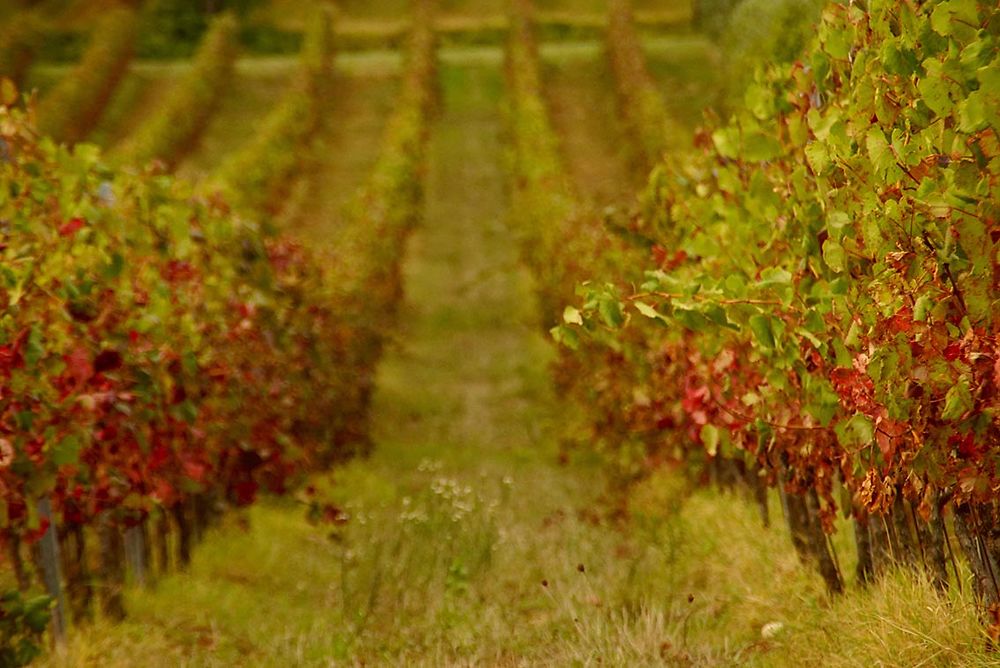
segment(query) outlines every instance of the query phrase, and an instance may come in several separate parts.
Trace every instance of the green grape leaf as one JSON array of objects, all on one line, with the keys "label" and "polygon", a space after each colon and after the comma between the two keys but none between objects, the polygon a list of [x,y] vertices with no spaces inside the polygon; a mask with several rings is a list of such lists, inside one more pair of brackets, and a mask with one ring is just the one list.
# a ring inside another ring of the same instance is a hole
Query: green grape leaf
[{"label": "green grape leaf", "polygon": [[831,165],[831,161],[827,145],[820,141],[813,141],[806,145],[804,150],[809,164],[815,174],[822,174]]},{"label": "green grape leaf", "polygon": [[897,164],[895,156],[881,129],[877,127],[871,127],[866,135],[866,147],[871,161],[877,173],[888,181],[893,182],[899,179],[902,173]]},{"label": "green grape leaf", "polygon": [[757,314],[750,317],[748,323],[751,329],[760,345],[766,349],[773,350],[775,347],[775,341],[770,319],[767,315]]},{"label": "green grape leaf", "polygon": [[634,304],[639,313],[650,319],[664,319],[664,316],[655,310],[652,306],[640,301],[636,301]]},{"label": "green grape leaf", "polygon": [[917,87],[925,104],[937,115],[943,117],[948,116],[954,108],[954,103],[949,94],[949,84],[945,79],[942,71],[941,62],[937,60],[931,59],[924,62],[924,66],[928,73],[918,81]]},{"label": "green grape leaf", "polygon": [[577,308],[567,305],[564,310],[562,316],[564,323],[570,324],[583,325],[583,319],[581,313]]},{"label": "green grape leaf", "polygon": [[720,440],[720,433],[717,426],[710,424],[706,424],[701,427],[700,433],[700,437],[707,453],[711,456],[717,456]]},{"label": "green grape leaf", "polygon": [[927,320],[928,315],[934,304],[928,295],[921,295],[915,302],[913,309],[913,320],[917,322],[922,322]]},{"label": "green grape leaf", "polygon": [[580,341],[579,336],[576,330],[570,327],[561,325],[550,328],[550,334],[556,343],[563,345],[572,350],[579,350]]},{"label": "green grape leaf", "polygon": [[837,273],[844,271],[846,259],[846,252],[841,244],[829,238],[823,245],[823,255],[824,261],[831,270]]},{"label": "green grape leaf", "polygon": [[967,379],[963,378],[950,388],[945,397],[945,406],[940,419],[947,420],[958,420],[967,412],[973,408],[973,401],[969,386]]},{"label": "green grape leaf", "polygon": [[598,310],[602,318],[607,326],[615,328],[621,326],[624,322],[624,315],[620,303],[616,300],[612,298],[605,298],[600,301],[598,305]]},{"label": "green grape leaf", "polygon": [[839,422],[835,428],[839,442],[846,447],[861,447],[873,444],[875,435],[874,426],[870,419],[862,414],[859,413],[852,416],[849,420]]},{"label": "green grape leaf", "polygon": [[762,133],[751,133],[745,139],[744,150],[744,154],[747,160],[754,161],[762,161],[769,160],[779,157],[783,152],[783,148],[781,144],[777,139]]},{"label": "green grape leaf", "polygon": [[50,453],[50,459],[56,466],[72,465],[79,462],[79,457],[82,446],[82,442],[76,434],[71,434],[66,436],[53,446]]}]

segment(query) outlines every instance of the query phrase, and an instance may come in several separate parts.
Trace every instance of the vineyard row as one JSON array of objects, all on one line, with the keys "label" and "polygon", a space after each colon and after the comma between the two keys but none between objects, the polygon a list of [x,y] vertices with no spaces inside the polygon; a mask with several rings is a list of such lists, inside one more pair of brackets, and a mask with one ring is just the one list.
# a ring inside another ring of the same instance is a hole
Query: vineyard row
[{"label": "vineyard row", "polygon": [[[424,7],[418,13],[396,109],[387,126],[378,163],[339,233],[343,238],[329,255],[314,253],[260,224],[277,205],[240,194],[241,183],[229,184],[234,203],[215,193],[197,197],[186,184],[152,170],[110,170],[92,147],[71,149],[42,140],[5,84],[0,139],[0,182],[12,196],[0,204],[3,221],[0,353],[0,534],[22,592],[40,580],[54,600],[57,636],[70,616],[77,622],[91,618],[98,591],[105,616],[124,616],[122,590],[128,570],[137,582],[189,562],[193,544],[223,507],[253,503],[261,489],[280,494],[296,488],[312,473],[367,447],[367,413],[375,367],[401,295],[399,267],[404,239],[420,213],[427,122],[435,97],[435,39]],[[321,13],[313,23],[294,104],[318,111],[319,82],[331,58],[329,13]],[[305,128],[285,141],[262,143],[263,158],[290,167],[253,183],[268,185],[289,178],[310,134]],[[37,621],[38,608],[24,606],[23,618]],[[12,628],[25,620],[8,614],[2,622]]]},{"label": "vineyard row", "polygon": [[[866,6],[828,5],[814,40],[798,62],[771,66],[747,89],[743,109],[697,133],[691,154],[659,158],[625,236],[643,254],[607,274],[604,264],[589,273],[555,331],[556,337],[577,349],[595,440],[628,475],[642,475],[658,467],[680,468],[697,481],[745,482],[762,500],[765,487],[777,488],[796,550],[819,569],[830,590],[842,591],[845,580],[828,536],[845,516],[854,525],[859,583],[901,563],[922,567],[939,586],[967,576],[992,617],[992,633],[1000,632],[1000,413],[998,198],[1000,194],[1000,84],[995,3],[901,3],[874,1]],[[621,100],[629,101],[637,136],[657,136],[664,123],[640,103],[648,76],[626,28],[627,6],[617,2],[611,50]],[[967,571],[958,568],[952,552],[964,553]]]}]

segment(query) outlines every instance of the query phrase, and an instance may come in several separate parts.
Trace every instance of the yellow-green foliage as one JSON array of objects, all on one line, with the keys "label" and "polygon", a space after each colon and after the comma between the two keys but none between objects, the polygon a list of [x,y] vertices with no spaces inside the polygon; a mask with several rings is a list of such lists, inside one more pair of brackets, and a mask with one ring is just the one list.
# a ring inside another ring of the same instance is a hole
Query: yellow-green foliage
[{"label": "yellow-green foliage", "polygon": [[17,86],[21,86],[33,61],[43,35],[43,21],[37,12],[28,10],[17,13],[0,31],[0,75],[12,79]]},{"label": "yellow-green foliage", "polygon": [[361,199],[377,207],[374,212],[369,210],[368,215],[375,213],[384,225],[394,228],[410,226],[416,219],[415,204],[422,194],[422,180],[428,117],[435,99],[436,53],[435,36],[428,16],[424,16],[418,11],[415,27],[410,42],[404,78],[397,108],[388,123],[383,141],[383,149],[368,186]]},{"label": "yellow-green foliage", "polygon": [[[580,379],[592,379],[591,366],[605,357],[605,351],[577,338],[557,325],[580,315],[565,306],[573,301],[577,283],[588,276],[621,276],[641,257],[644,249],[629,246],[624,238],[613,235],[601,217],[581,206],[564,167],[558,143],[543,97],[541,73],[530,8],[523,2],[513,13],[506,62],[507,88],[507,126],[511,148],[508,168],[514,184],[509,221],[520,244],[523,255],[536,280],[542,323],[559,340],[571,347],[586,346],[587,358],[582,349],[575,355],[567,354],[568,347],[561,347],[557,361],[552,367],[555,383],[569,405],[578,406],[588,414],[609,415],[595,399],[605,400],[601,391],[596,398],[594,387]],[[589,434],[585,437],[592,443],[594,436]]]},{"label": "yellow-green foliage", "polygon": [[345,258],[353,256],[364,259],[355,268],[345,263],[345,270],[353,274],[347,281],[358,290],[373,321],[392,314],[402,293],[400,265],[406,234],[418,223],[422,206],[428,122],[436,97],[435,81],[437,72],[436,39],[432,23],[430,3],[417,3],[403,79],[396,108],[387,125],[380,154],[370,178],[351,205],[348,225],[340,251]]},{"label": "yellow-green foliage", "polygon": [[156,158],[172,169],[196,144],[213,113],[231,83],[235,60],[238,52],[238,23],[232,14],[223,14],[214,19],[199,48],[190,71],[171,93],[159,112],[148,119],[124,149],[126,159],[135,163],[143,163]]},{"label": "yellow-green foliage", "polygon": [[301,54],[302,84],[314,98],[321,96],[328,91],[327,85],[332,74],[335,49],[334,29],[336,10],[334,5],[322,2],[313,10],[313,18],[306,32]]},{"label": "yellow-green foliage", "polygon": [[134,51],[138,23],[136,11],[120,6],[104,16],[92,35],[89,45],[80,62],[42,101],[38,110],[38,122],[40,131],[62,141],[74,143],[85,138],[98,122],[115,89],[126,73]]},{"label": "yellow-green foliage", "polygon": [[332,76],[334,48],[332,7],[321,4],[310,23],[301,55],[300,73],[294,89],[264,120],[251,141],[222,164],[213,180],[222,183],[234,199],[253,209],[278,208],[280,199],[294,171],[301,163],[303,145],[317,129],[321,120],[321,106]]},{"label": "yellow-green foliage", "polygon": [[513,11],[505,64],[508,93],[506,116],[510,142],[509,167],[516,185],[511,220],[526,260],[539,280],[539,293],[544,322],[551,324],[563,298],[551,290],[560,281],[550,274],[559,271],[553,261],[559,255],[557,249],[564,237],[563,230],[575,209],[574,197],[559,151],[558,143],[542,94],[542,83],[532,13],[526,3],[520,3]]},{"label": "yellow-green foliage", "polygon": [[551,122],[543,95],[543,87],[532,13],[527,3],[520,3],[513,12],[505,65],[507,84],[506,120],[511,147],[508,166],[514,182],[510,222],[521,246],[522,254],[536,278],[543,325],[550,327],[562,321],[563,307],[572,300],[576,284],[584,267],[590,270],[605,265],[607,257],[621,258],[606,252],[613,246],[618,246],[620,242],[610,237],[602,219],[579,204],[564,165],[557,136]]}]

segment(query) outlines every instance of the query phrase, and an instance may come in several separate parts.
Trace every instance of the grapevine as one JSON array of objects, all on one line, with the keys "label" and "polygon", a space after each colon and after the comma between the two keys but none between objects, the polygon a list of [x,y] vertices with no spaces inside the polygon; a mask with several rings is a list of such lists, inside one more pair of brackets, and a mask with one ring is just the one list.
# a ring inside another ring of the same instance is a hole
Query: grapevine
[{"label": "grapevine", "polygon": [[837,511],[849,512],[859,524],[860,576],[863,580],[886,559],[918,561],[944,583],[945,512],[953,511],[959,541],[966,549],[980,597],[994,605],[998,594],[989,577],[997,561],[997,406],[996,103],[998,99],[995,7],[968,2],[910,3],[871,2],[867,8],[832,4],[826,9],[807,60],[769,68],[745,93],[746,110],[696,136],[697,153],[682,166],[664,164],[655,171],[635,230],[656,243],[639,291],[591,287],[578,330],[602,331],[594,303],[613,298],[640,328],[666,324],[666,332],[649,340],[650,350],[669,351],[657,364],[667,372],[649,388],[656,401],[679,408],[674,412],[696,448],[678,451],[683,458],[733,456],[777,486],[787,501],[804,500],[804,514],[788,506],[795,543],[820,564],[832,590],[842,586],[813,524],[831,532]]},{"label": "grapevine", "polygon": [[23,587],[29,576],[21,551],[57,527],[70,568],[64,573],[72,616],[86,619],[94,597],[87,545],[95,534],[101,543],[99,570],[105,614],[124,615],[120,597],[122,535],[139,529],[166,569],[169,523],[176,525],[177,560],[182,566],[215,506],[252,504],[262,489],[282,495],[309,474],[366,447],[366,414],[374,368],[399,295],[398,267],[404,236],[417,220],[425,129],[433,98],[434,38],[425,18],[415,32],[398,112],[387,130],[383,156],[359,200],[353,243],[341,255],[320,259],[296,242],[263,234],[250,211],[232,207],[218,196],[195,197],[185,183],[153,172],[111,171],[93,146],[64,147],[39,138],[27,115],[14,104],[2,107],[4,191],[13,193],[0,210],[5,221],[2,356],[3,392],[0,482],[3,538]]}]

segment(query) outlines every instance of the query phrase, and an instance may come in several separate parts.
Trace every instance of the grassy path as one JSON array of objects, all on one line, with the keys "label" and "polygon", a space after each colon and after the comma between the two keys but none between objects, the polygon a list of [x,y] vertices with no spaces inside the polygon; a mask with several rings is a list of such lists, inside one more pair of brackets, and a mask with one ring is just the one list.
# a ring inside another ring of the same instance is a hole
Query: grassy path
[{"label": "grassy path", "polygon": [[340,603],[352,633],[346,655],[373,663],[402,665],[513,664],[533,655],[538,662],[557,640],[573,634],[573,625],[541,582],[580,584],[576,565],[610,548],[610,541],[593,541],[591,526],[575,512],[601,487],[598,478],[570,476],[555,466],[554,407],[544,368],[551,350],[537,329],[530,281],[506,229],[499,113],[502,80],[497,66],[445,66],[442,71],[443,113],[433,131],[425,226],[413,239],[405,272],[407,296],[399,342],[382,365],[375,411],[376,451],[371,461],[355,464],[338,474],[334,490],[356,521],[346,531],[342,558]]},{"label": "grassy path", "polygon": [[[531,285],[506,229],[499,108],[502,83],[499,67],[444,67],[444,109],[432,136],[426,224],[413,240],[405,271],[408,291],[399,340],[382,365],[374,417],[377,449],[371,461],[353,463],[322,483],[352,518],[335,542],[304,521],[302,508],[287,500],[252,509],[247,519],[234,517],[199,548],[190,572],[166,578],[154,592],[132,592],[129,621],[113,627],[100,624],[75,636],[68,663],[79,665],[326,665],[335,660],[438,665],[466,662],[513,663],[532,655],[539,661],[575,636],[571,601],[592,597],[586,577],[600,577],[603,562],[618,566],[612,554],[618,539],[594,517],[578,514],[602,487],[594,469],[572,476],[555,464],[554,407],[545,373],[550,348],[536,325]],[[595,576],[576,572],[580,563],[590,564]]]}]

